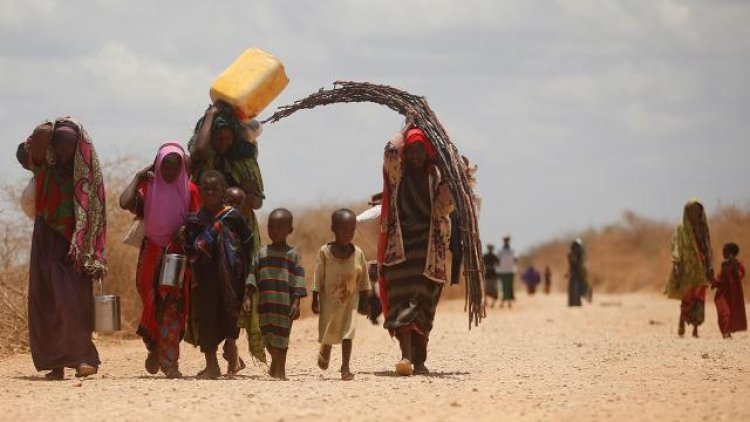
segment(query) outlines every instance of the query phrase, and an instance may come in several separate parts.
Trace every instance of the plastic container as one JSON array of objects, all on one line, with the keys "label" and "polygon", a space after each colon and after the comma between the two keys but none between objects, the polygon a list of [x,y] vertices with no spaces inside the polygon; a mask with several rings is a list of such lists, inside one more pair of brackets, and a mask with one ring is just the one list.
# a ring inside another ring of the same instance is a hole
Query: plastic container
[{"label": "plastic container", "polygon": [[288,84],[289,80],[286,75],[283,64],[275,57],[257,48],[252,48],[247,50],[234,61],[214,82],[210,90],[210,96],[213,102],[222,100],[234,106],[240,120],[246,120],[254,118],[278,96]]}]

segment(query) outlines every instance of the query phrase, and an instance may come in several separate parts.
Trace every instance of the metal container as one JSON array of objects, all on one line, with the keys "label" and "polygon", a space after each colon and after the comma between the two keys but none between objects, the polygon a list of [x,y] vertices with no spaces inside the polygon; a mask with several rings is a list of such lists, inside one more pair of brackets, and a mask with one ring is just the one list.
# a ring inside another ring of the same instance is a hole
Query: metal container
[{"label": "metal container", "polygon": [[167,286],[183,288],[184,274],[187,263],[187,259],[185,255],[179,254],[165,254],[163,259],[159,283],[162,286]]},{"label": "metal container", "polygon": [[113,295],[101,295],[95,296],[94,311],[95,320],[94,323],[94,328],[96,332],[103,333],[119,331],[121,329],[120,310],[120,300],[119,296]]}]

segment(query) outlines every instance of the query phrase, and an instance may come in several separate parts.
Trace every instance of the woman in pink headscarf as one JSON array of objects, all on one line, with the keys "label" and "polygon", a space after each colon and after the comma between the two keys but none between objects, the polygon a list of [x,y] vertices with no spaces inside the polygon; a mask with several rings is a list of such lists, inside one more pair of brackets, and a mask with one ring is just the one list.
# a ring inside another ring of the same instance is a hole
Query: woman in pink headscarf
[{"label": "woman in pink headscarf", "polygon": [[[145,237],[141,246],[136,277],[136,285],[144,308],[137,332],[142,338],[148,350],[145,367],[149,373],[156,374],[160,369],[169,378],[182,377],[178,366],[179,344],[184,334],[189,305],[190,274],[186,273],[183,288],[159,285],[161,262],[165,252],[179,252],[172,244],[184,223],[188,213],[197,211],[200,207],[200,199],[197,187],[189,180],[187,170],[187,156],[179,143],[169,142],[160,147],[154,163],[139,171],[120,197],[120,206],[143,219],[145,227]],[[174,245],[181,245],[180,241],[175,241]]]}]

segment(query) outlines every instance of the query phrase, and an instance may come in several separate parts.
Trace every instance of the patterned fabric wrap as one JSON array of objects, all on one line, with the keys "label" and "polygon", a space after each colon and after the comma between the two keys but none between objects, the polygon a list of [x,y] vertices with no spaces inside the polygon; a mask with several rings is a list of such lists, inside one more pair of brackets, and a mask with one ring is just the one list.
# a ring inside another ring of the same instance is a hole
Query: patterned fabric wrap
[{"label": "patterned fabric wrap", "polygon": [[702,239],[698,239],[694,232],[693,225],[689,222],[688,209],[694,205],[703,205],[696,199],[692,199],[685,206],[682,221],[677,227],[672,242],[672,262],[680,267],[680,273],[677,277],[672,270],[666,288],[666,294],[672,299],[682,299],[684,292],[688,289],[694,288],[711,281],[712,263],[712,252],[710,242],[710,238],[705,210],[702,214],[699,223],[704,227]]},{"label": "patterned fabric wrap", "polygon": [[[91,139],[81,123],[71,117],[62,117],[55,120],[54,125],[74,125],[80,135],[74,157],[72,193],[63,185],[54,186],[51,169],[55,167],[55,160],[53,146],[49,145],[47,156],[45,177],[37,177],[37,214],[45,219],[57,231],[71,239],[69,256],[83,272],[96,278],[106,275],[106,262],[104,255],[106,228],[106,214],[104,180],[98,158]],[[63,211],[71,209],[65,203],[72,200],[72,216]]]},{"label": "patterned fabric wrap", "polygon": [[[382,209],[387,211],[381,214],[381,224],[380,239],[378,249],[378,263],[385,266],[394,265],[405,261],[404,243],[398,209],[399,199],[399,188],[403,174],[401,152],[395,145],[404,143],[398,140],[404,136],[399,133],[385,148],[383,173],[384,173],[383,203]],[[450,236],[450,220],[449,215],[454,209],[453,199],[441,200],[437,190],[441,180],[441,173],[435,165],[428,165],[431,209],[431,218],[428,239],[428,243],[424,274],[429,279],[438,283],[446,283],[449,275],[448,268],[448,256]],[[382,276],[380,280],[381,299],[383,303],[384,313],[387,313],[387,305],[386,282]]]}]

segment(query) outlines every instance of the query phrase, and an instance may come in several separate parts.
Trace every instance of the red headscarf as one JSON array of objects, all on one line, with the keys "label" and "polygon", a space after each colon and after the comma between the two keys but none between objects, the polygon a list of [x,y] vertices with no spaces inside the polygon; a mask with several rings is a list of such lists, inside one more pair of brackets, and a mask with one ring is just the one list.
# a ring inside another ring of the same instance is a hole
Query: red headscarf
[{"label": "red headscarf", "polygon": [[412,128],[407,131],[405,137],[405,148],[415,143],[421,143],[426,151],[428,161],[434,164],[436,157],[436,151],[434,147],[428,140],[425,134],[422,129],[418,128]]}]

